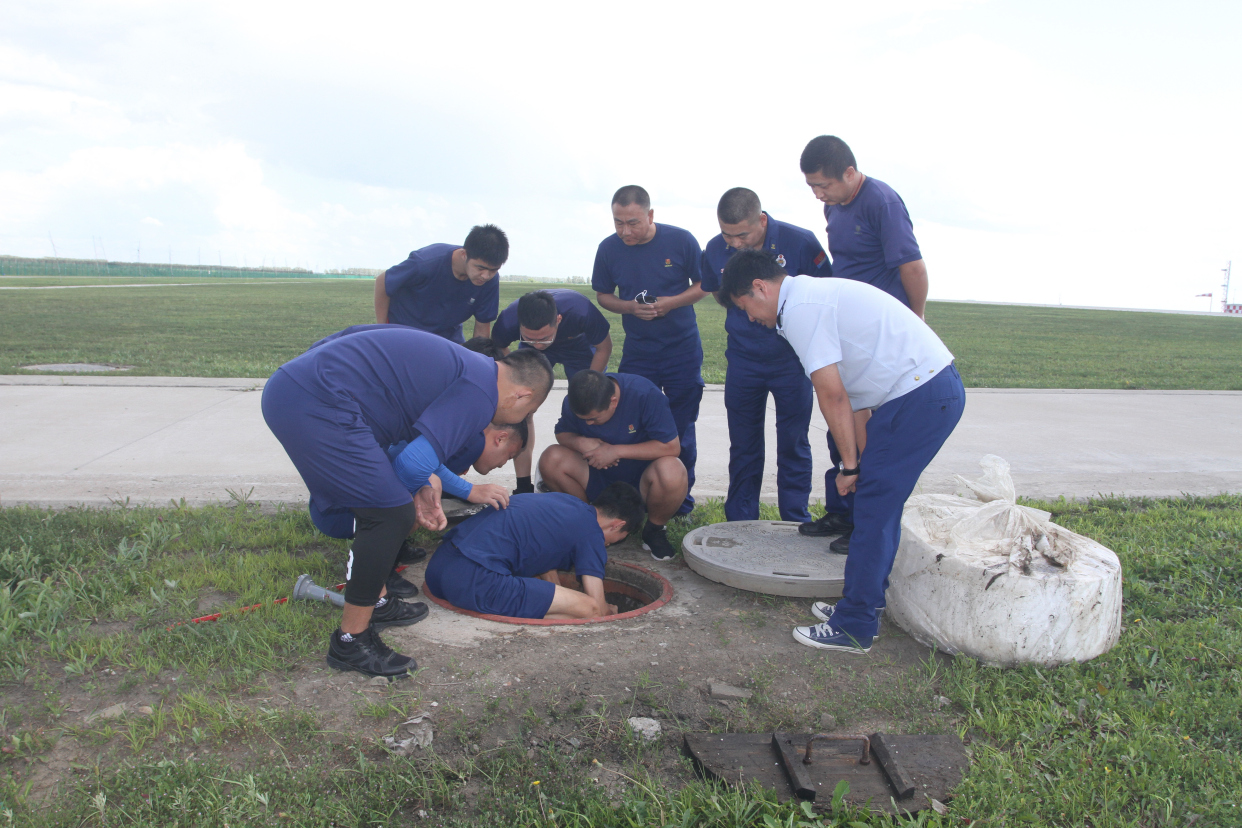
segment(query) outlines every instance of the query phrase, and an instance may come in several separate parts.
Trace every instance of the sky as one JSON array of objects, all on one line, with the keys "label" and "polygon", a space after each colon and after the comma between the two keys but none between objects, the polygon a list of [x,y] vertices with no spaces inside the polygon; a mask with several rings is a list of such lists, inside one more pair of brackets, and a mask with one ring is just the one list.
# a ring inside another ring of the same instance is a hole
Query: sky
[{"label": "sky", "polygon": [[[1237,51],[1242,5],[1235,2],[992,2],[969,0],[662,3],[473,3],[64,2],[7,0],[0,14],[0,254],[236,265],[385,268],[430,242],[461,243],[472,224],[495,222],[509,234],[512,254],[502,273],[552,278],[590,275],[597,244],[612,230],[609,199],[618,187],[636,182],[651,191],[657,221],[687,228],[704,244],[719,231],[713,211],[721,193],[733,186],[751,187],[771,215],[824,234],[823,215],[797,167],[801,150],[814,135],[836,134],[852,146],[861,171],[894,186],[909,208],[929,272],[931,299],[1207,310],[1209,291],[1219,304],[1225,262],[1242,263],[1241,73]],[[1242,302],[1242,274],[1230,294]]]}]

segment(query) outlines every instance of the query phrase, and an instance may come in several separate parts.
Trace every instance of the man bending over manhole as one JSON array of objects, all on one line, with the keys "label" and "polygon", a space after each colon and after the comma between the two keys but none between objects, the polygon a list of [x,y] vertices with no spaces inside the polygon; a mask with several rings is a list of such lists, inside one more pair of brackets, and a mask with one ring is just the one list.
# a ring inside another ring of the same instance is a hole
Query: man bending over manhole
[{"label": "man bending over manhole", "polygon": [[543,482],[550,491],[567,493],[587,502],[612,482],[626,482],[638,490],[649,515],[642,533],[643,546],[657,560],[669,560],[677,554],[667,539],[665,524],[683,505],[689,486],[687,470],[679,458],[680,442],[668,398],[651,381],[636,375],[583,370],[570,379],[555,433],[558,444],[545,449],[538,463]]},{"label": "man bending over manhole", "polygon": [[[430,591],[457,607],[480,613],[520,618],[579,619],[615,614],[618,608],[606,602],[603,582],[607,557],[606,546],[620,541],[642,524],[642,505],[637,491],[626,483],[614,483],[605,488],[590,505],[570,495],[555,493],[513,495],[506,510],[488,508],[450,530],[428,564],[425,577]],[[560,585],[558,570],[567,570],[572,566],[584,589],[583,593]]]}]

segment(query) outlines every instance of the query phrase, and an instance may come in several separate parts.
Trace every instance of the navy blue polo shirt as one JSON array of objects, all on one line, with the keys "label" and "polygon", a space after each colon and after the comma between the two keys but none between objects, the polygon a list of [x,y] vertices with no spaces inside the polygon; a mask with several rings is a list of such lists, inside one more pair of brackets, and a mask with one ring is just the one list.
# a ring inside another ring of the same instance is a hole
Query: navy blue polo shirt
[{"label": "navy blue polo shirt", "polygon": [[[554,289],[546,291],[551,294],[561,318],[553,344],[542,352],[551,363],[581,362],[584,358],[588,363],[594,353],[594,346],[603,341],[609,334],[610,324],[591,300],[577,291],[569,289]],[[520,339],[520,329],[518,317],[518,299],[500,313],[493,328],[491,337],[496,345],[507,348],[512,343]],[[521,348],[530,347],[522,343]]]},{"label": "navy blue polo shirt", "polygon": [[430,332],[460,344],[464,342],[461,324],[472,317],[482,322],[495,321],[498,310],[498,275],[479,287],[467,280],[459,280],[452,274],[451,256],[460,245],[433,244],[412,252],[405,261],[388,269],[385,276],[385,290],[390,299],[389,321]]},{"label": "navy blue polo shirt", "polygon": [[833,275],[870,284],[892,295],[908,307],[910,303],[900,278],[899,266],[922,258],[907,209],[901,197],[888,185],[876,179],[868,177],[853,200],[847,205],[825,205],[828,241],[833,263]]},{"label": "navy blue polo shirt", "polygon": [[458,548],[465,557],[494,572],[521,577],[535,577],[554,569],[568,570],[572,567],[578,576],[587,575],[604,578],[607,558],[605,540],[593,506],[562,492],[512,495],[507,508],[499,511],[490,506],[450,530],[443,538]]},{"label": "navy blue polo shirt", "polygon": [[568,396],[563,400],[561,415],[553,433],[572,433],[601,440],[612,445],[630,445],[655,440],[666,443],[679,436],[667,398],[661,390],[646,378],[636,375],[609,372],[605,375],[617,382],[620,392],[619,404],[608,422],[591,426],[572,412]]},{"label": "navy blue polo shirt", "polygon": [[282,366],[282,370],[296,383],[328,406],[339,410],[342,417],[362,417],[380,446],[414,440],[419,434],[426,437],[442,462],[460,451],[473,436],[481,433],[494,417],[498,405],[497,364],[493,359],[473,353],[433,334],[396,325],[388,325],[330,338]]},{"label": "navy blue polo shirt", "polygon": [[[831,276],[833,271],[827,255],[812,231],[773,219],[767,212],[768,223],[762,250],[775,258],[789,275]],[[791,347],[775,330],[757,322],[751,322],[746,313],[733,305],[727,310],[725,326],[728,336],[727,358],[735,357],[775,364],[797,359]],[[721,289],[721,276],[726,263],[737,251],[726,244],[721,233],[711,239],[705,247],[701,264],[701,288],[713,293]]]},{"label": "navy blue polo shirt", "polygon": [[[679,295],[700,279],[699,262],[701,250],[697,241],[689,232],[674,226],[656,223],[657,232],[652,240],[644,244],[628,246],[615,233],[599,244],[592,277],[592,287],[599,293],[617,292],[620,299],[631,301],[644,290],[652,297]],[[693,304],[675,309],[662,318],[643,320],[632,314],[622,315],[622,322],[625,335],[624,352],[626,359],[678,360],[697,374],[702,362],[702,348]]]}]

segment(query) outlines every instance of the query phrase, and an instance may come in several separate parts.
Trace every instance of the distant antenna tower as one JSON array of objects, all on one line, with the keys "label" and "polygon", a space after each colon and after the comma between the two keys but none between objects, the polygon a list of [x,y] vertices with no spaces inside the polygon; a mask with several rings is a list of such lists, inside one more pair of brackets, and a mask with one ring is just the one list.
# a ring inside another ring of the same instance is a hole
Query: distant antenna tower
[{"label": "distant antenna tower", "polygon": [[1225,275],[1225,279],[1222,288],[1222,312],[1228,312],[1229,289],[1231,274],[1231,259],[1222,271]]}]

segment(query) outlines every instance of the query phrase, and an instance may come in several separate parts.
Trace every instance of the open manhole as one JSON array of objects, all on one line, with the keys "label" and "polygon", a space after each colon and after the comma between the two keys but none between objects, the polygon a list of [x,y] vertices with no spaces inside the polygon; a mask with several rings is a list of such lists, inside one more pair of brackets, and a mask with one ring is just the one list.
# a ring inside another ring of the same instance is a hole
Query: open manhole
[{"label": "open manhole", "polygon": [[[667,579],[655,572],[634,564],[610,561],[606,565],[604,587],[607,601],[618,606],[618,614],[588,619],[529,619],[479,613],[456,607],[432,593],[424,581],[422,589],[425,596],[440,606],[457,613],[492,621],[515,624],[544,626],[594,624],[630,619],[657,609],[670,601],[673,596],[673,588]],[[561,571],[562,586],[578,588],[577,578],[571,573]]]},{"label": "open manhole", "polygon": [[57,363],[53,364],[42,364],[19,366],[22,370],[71,373],[99,373],[131,370],[133,366],[102,364],[98,363]]}]

